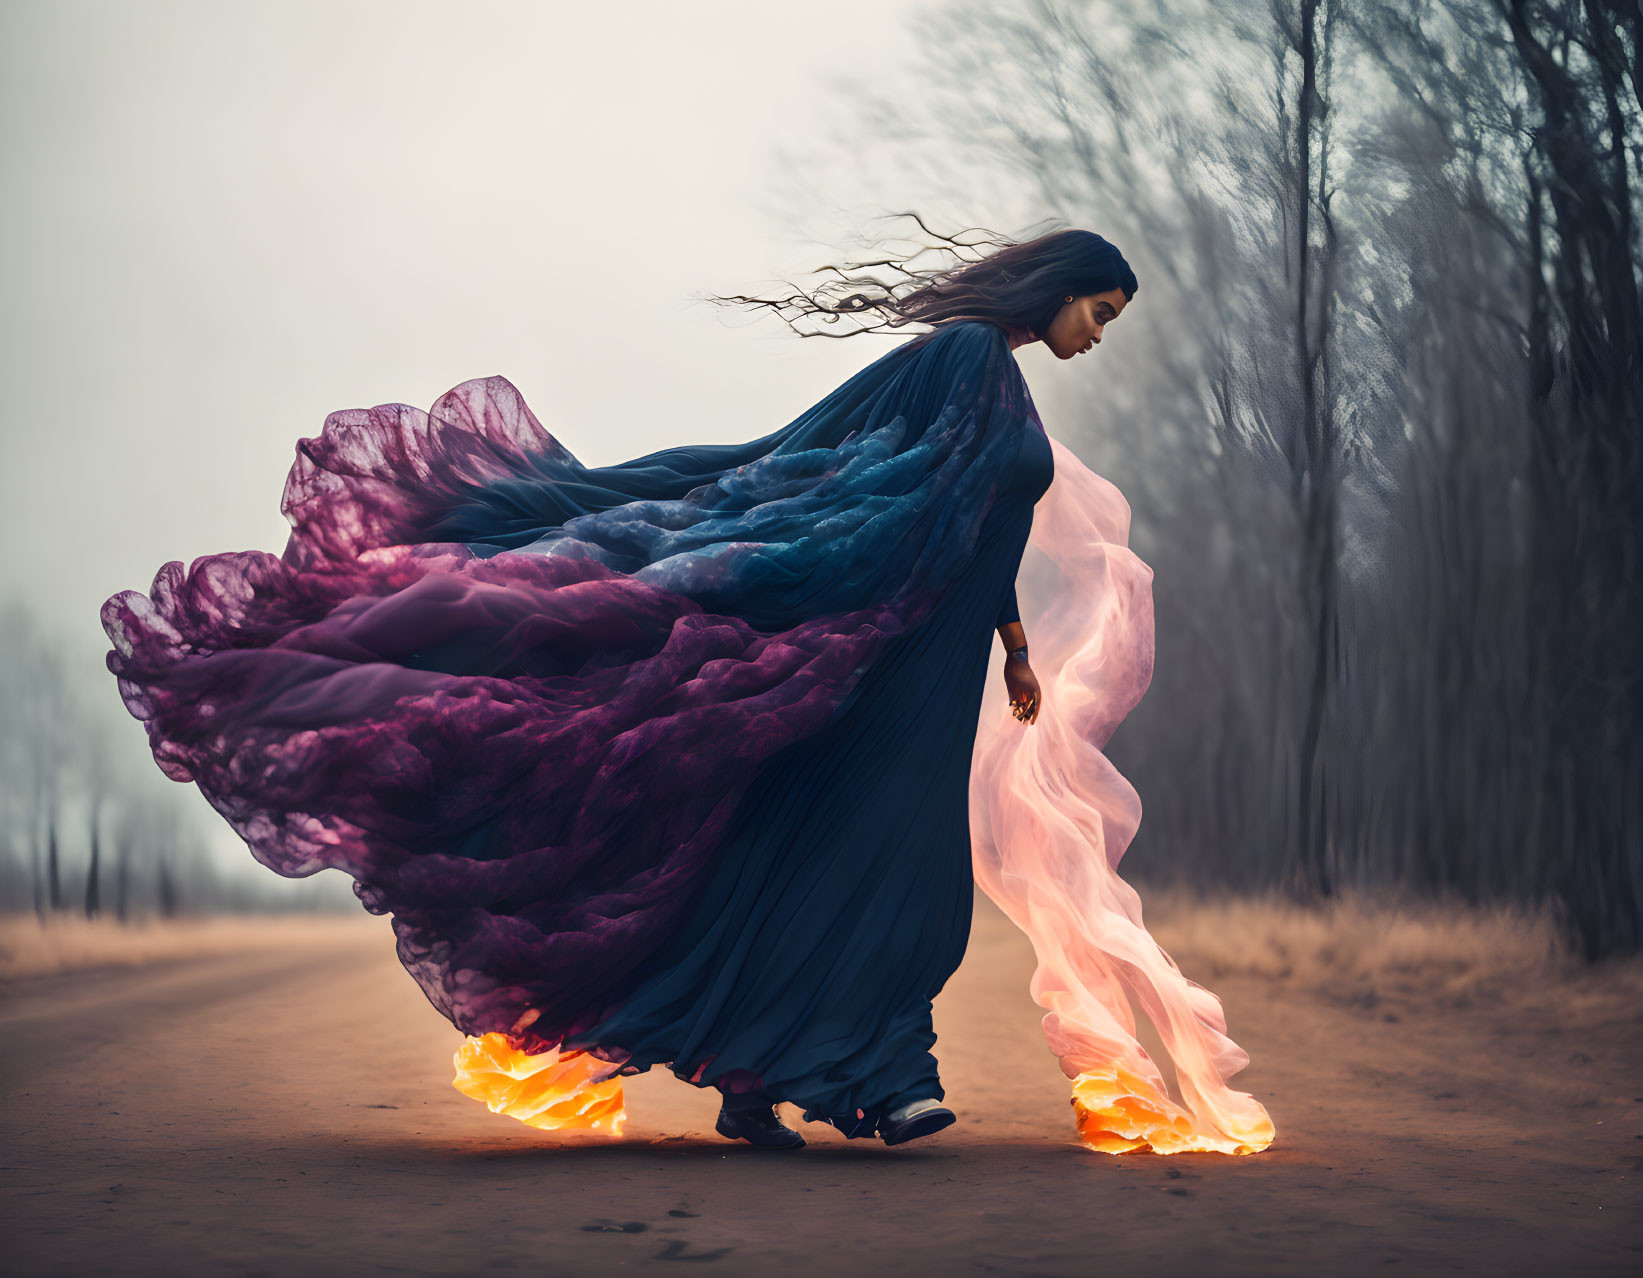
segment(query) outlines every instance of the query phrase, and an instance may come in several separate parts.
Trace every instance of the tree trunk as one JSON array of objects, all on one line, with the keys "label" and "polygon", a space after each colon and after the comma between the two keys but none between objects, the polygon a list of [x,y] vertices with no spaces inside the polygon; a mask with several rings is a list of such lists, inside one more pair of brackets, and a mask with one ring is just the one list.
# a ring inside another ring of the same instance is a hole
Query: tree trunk
[{"label": "tree trunk", "polygon": [[100,804],[93,803],[90,822],[90,843],[89,862],[84,899],[84,914],[89,919],[96,918],[100,910],[101,817]]},{"label": "tree trunk", "polygon": [[54,811],[48,815],[47,864],[49,908],[54,912],[60,910],[63,905],[60,871],[56,816]]},{"label": "tree trunk", "polygon": [[162,859],[158,866],[157,887],[158,903],[162,915],[168,918],[174,916],[178,909],[178,899],[175,883],[167,861]]},{"label": "tree trunk", "polygon": [[131,857],[131,842],[129,834],[122,834],[118,841],[116,856],[115,902],[116,918],[123,923],[129,920],[129,877]]}]

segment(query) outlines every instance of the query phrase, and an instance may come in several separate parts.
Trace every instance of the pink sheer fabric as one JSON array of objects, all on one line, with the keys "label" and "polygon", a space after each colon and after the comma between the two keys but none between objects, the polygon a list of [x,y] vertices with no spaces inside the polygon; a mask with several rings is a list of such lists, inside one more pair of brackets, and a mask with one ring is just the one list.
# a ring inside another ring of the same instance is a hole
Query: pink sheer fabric
[{"label": "pink sheer fabric", "polygon": [[[1046,1012],[1043,1023],[1048,1043],[1073,1085],[1072,1103],[1081,1140],[1100,1151],[1254,1153],[1272,1143],[1273,1126],[1261,1103],[1227,1083],[1250,1059],[1230,1037],[1219,998],[1185,976],[1145,929],[1139,895],[1116,871],[1141,818],[1140,797],[1100,749],[1149,686],[1155,652],[1150,569],[1127,547],[1130,507],[1115,486],[1087,469],[1070,450],[1052,439],[1056,478],[1038,505],[1017,594],[1043,699],[1037,722],[1024,726],[1009,713],[1002,679],[991,679],[976,740],[970,795],[975,882],[1032,939],[1038,962],[1029,990]],[[1136,1039],[1135,1007],[1154,1023],[1175,1065],[1182,1104],[1171,1097],[1161,1070]]]}]

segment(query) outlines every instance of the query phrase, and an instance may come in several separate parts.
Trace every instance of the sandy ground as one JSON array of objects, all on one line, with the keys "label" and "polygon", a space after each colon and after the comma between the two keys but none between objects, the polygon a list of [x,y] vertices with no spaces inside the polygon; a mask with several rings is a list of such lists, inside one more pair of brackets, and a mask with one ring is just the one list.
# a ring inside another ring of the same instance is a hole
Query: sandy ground
[{"label": "sandy ground", "polygon": [[1584,974],[1543,959],[1542,938],[1493,925],[1207,909],[1148,907],[1154,930],[1185,971],[1217,991],[1253,1063],[1237,1080],[1269,1106],[1279,1137],[1254,1157],[1098,1155],[1075,1143],[1065,1081],[1047,1051],[1025,985],[1033,960],[1023,937],[983,900],[966,963],[937,1002],[938,1054],[957,1126],[896,1150],[807,1125],[808,1149],[774,1154],[714,1136],[715,1097],[659,1070],[629,1081],[625,1137],[551,1137],[490,1113],[449,1086],[457,1037],[396,964],[383,921],[245,922],[243,944],[151,945],[141,966],[108,967],[107,947],[83,945],[0,986],[4,1265],[7,1273],[260,1274],[644,1271],[676,1260],[722,1274],[998,1274],[1639,1273],[1643,1259],[1643,971],[1636,963]]}]

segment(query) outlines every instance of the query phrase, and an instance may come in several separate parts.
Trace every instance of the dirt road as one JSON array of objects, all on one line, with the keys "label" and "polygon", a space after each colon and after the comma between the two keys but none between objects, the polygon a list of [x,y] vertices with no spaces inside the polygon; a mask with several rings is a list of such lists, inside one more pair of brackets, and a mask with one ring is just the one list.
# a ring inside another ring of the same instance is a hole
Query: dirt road
[{"label": "dirt road", "polygon": [[5,1093],[0,1211],[9,1273],[259,1274],[667,1271],[673,1261],[721,1274],[999,1274],[1636,1273],[1643,1268],[1643,1037],[1637,1006],[1596,984],[1537,999],[1428,1004],[1387,995],[1346,999],[1255,976],[1209,978],[1253,1064],[1237,1080],[1270,1108],[1278,1141],[1260,1156],[1100,1156],[1075,1144],[1065,1082],[1047,1051],[1025,986],[1032,956],[1022,937],[983,900],[967,961],[937,1003],[938,1054],[957,1126],[896,1150],[804,1125],[808,1149],[766,1152],[714,1136],[715,1097],[659,1071],[629,1081],[626,1136],[556,1138],[490,1114],[449,1086],[457,1037],[396,964],[384,923],[367,919],[297,953],[261,945],[220,956],[29,978],[4,987],[0,1064]]}]

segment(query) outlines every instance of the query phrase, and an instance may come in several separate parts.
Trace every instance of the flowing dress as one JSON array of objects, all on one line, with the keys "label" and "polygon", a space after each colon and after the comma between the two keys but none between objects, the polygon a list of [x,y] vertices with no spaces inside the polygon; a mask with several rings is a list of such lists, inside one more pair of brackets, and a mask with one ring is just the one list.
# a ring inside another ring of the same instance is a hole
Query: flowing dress
[{"label": "flowing dress", "polygon": [[737,809],[698,898],[613,1016],[566,1042],[568,1047],[622,1046],[639,1069],[667,1061],[681,1077],[724,1079],[806,1107],[852,1135],[872,1135],[878,1114],[917,1098],[945,1098],[933,1054],[932,1000],[959,965],[968,940],[974,903],[968,797],[976,728],[996,627],[1019,616],[1013,584],[1037,502],[1054,476],[1050,445],[1040,425],[1029,417],[1021,423],[968,572],[917,632],[896,641],[845,701],[829,726],[767,759]]},{"label": "flowing dress", "polygon": [[[167,776],[194,784],[265,865],[290,877],[341,868],[368,911],[391,915],[401,963],[470,1043],[505,1041],[516,1060],[575,1065],[557,1126],[592,1120],[577,1096],[660,1062],[693,1084],[794,1102],[853,1136],[869,1136],[886,1108],[943,1092],[932,1051],[931,1001],[963,958],[977,881],[1029,933],[1041,960],[1031,988],[1073,1090],[1081,1138],[1094,1148],[1255,1150],[1272,1139],[1264,1109],[1225,1082],[1244,1063],[1213,995],[1184,979],[1142,928],[1138,900],[1115,874],[1140,806],[1099,748],[1145,689],[1151,670],[1150,572],[1126,548],[1123,498],[1046,435],[1001,328],[958,321],[895,347],[784,428],[747,443],[674,447],[610,467],[584,468],[500,376],[462,383],[425,413],[402,403],[336,413],[299,450],[281,503],[294,528],[283,555],[240,551],[162,567],[147,595],[127,590],[104,604],[110,668]],[[995,627],[1020,611],[1031,635],[1046,708],[1035,726],[983,711]],[[1158,1022],[1181,1073],[1181,1104],[1135,1040],[1130,998]],[[1030,538],[1045,552],[1047,588],[1021,609],[1014,582]],[[1048,492],[1051,520],[1039,536],[1033,511]]]}]

